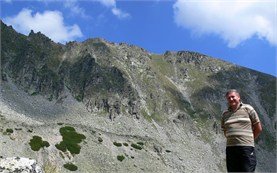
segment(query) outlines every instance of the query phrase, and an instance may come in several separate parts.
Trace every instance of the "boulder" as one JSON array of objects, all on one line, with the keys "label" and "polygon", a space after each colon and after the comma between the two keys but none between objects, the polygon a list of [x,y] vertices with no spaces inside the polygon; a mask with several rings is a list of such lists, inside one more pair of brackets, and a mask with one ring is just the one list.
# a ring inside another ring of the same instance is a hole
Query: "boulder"
[{"label": "boulder", "polygon": [[40,166],[39,167],[36,161],[36,160],[31,159],[27,158],[19,157],[11,157],[7,158],[0,158],[0,172],[5,173],[15,172],[26,173],[44,173]]}]

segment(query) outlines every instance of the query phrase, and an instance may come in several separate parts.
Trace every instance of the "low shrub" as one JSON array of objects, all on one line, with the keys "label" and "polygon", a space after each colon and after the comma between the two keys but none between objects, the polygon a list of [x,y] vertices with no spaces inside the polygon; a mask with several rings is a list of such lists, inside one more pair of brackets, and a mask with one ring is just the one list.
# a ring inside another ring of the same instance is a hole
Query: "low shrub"
[{"label": "low shrub", "polygon": [[118,147],[121,147],[122,145],[122,143],[113,142],[114,145]]},{"label": "low shrub", "polygon": [[62,135],[63,139],[60,143],[55,145],[57,149],[58,149],[64,152],[67,150],[69,150],[71,154],[79,154],[80,152],[81,147],[78,144],[84,139],[86,139],[86,137],[82,134],[77,133],[74,128],[69,126],[65,126],[65,127],[60,128],[60,134]]},{"label": "low shrub", "polygon": [[132,143],[131,146],[132,147],[136,149],[141,150],[143,148],[141,146],[136,144]]},{"label": "low shrub", "polygon": [[36,92],[31,93],[31,96],[34,96],[39,94],[39,93],[35,91]]},{"label": "low shrub", "polygon": [[118,160],[122,162],[125,158],[126,157],[122,155],[118,155],[117,157],[117,161]]},{"label": "low shrub", "polygon": [[61,142],[60,143],[55,145],[56,148],[64,152],[66,152],[66,148],[67,150],[66,145],[63,141]]},{"label": "low shrub", "polygon": [[65,168],[71,171],[75,171],[79,168],[77,166],[72,163],[67,163],[63,165],[64,167]]},{"label": "low shrub", "polygon": [[41,149],[39,148],[48,147],[51,145],[46,141],[43,141],[41,137],[37,136],[32,136],[34,137],[30,140],[29,145],[30,145],[32,150],[34,151],[38,151]]},{"label": "low shrub", "polygon": [[42,146],[49,147],[50,146],[49,142],[45,141],[43,141],[42,144]]},{"label": "low shrub", "polygon": [[6,128],[6,132],[9,133],[13,133],[13,129],[8,128],[7,130]]},{"label": "low shrub", "polygon": [[123,145],[127,147],[128,145],[129,147],[128,143],[123,143]]}]

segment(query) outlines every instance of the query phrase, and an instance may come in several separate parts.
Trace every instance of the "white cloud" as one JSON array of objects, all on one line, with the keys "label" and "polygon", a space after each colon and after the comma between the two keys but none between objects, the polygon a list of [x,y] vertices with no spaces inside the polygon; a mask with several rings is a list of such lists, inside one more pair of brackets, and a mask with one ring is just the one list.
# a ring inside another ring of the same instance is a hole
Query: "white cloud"
[{"label": "white cloud", "polygon": [[85,12],[84,8],[80,7],[77,1],[78,0],[65,0],[64,3],[64,7],[70,9],[71,13],[75,14],[83,18],[88,18],[88,17]]},{"label": "white cloud", "polygon": [[115,7],[113,8],[112,9],[112,13],[120,19],[122,19],[130,17],[131,16],[127,13],[126,13],[119,9]]},{"label": "white cloud", "polygon": [[257,36],[261,39],[265,39],[271,44],[275,46],[277,45],[277,33],[276,20],[276,14],[275,10],[276,3],[274,0],[260,1],[250,0],[252,1],[240,0],[235,0],[231,1],[225,0],[220,1],[216,0],[210,1],[195,1],[177,0],[173,7],[174,11],[174,18],[177,25],[186,28],[193,30],[193,33],[198,35],[209,34],[214,34],[218,35],[225,41],[226,41],[229,47],[235,47],[244,41],[254,36]]},{"label": "white cloud", "polygon": [[107,7],[111,7],[112,8],[116,6],[116,1],[114,0],[98,0],[101,4]]},{"label": "white cloud", "polygon": [[114,15],[120,19],[129,18],[130,16],[130,14],[129,14],[125,12],[124,12],[116,7],[116,1],[114,0],[98,0],[101,4],[111,9],[111,11]]},{"label": "white cloud", "polygon": [[64,43],[68,41],[75,40],[75,39],[83,36],[83,35],[78,25],[75,24],[71,26],[66,26],[64,23],[62,13],[58,11],[46,11],[42,13],[36,13],[32,15],[32,11],[29,9],[23,9],[16,15],[17,16],[4,18],[3,21],[8,25],[12,25],[15,30],[23,34],[27,35],[30,31],[30,30],[34,30],[34,32],[39,32],[39,31],[47,36],[56,42]]}]

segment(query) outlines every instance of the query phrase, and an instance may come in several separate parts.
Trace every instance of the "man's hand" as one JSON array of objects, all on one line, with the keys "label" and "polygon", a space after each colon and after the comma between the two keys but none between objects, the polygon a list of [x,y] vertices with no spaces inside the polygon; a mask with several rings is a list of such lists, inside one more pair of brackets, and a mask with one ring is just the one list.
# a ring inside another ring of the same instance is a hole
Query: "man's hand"
[{"label": "man's hand", "polygon": [[254,139],[255,139],[259,136],[262,131],[262,127],[260,122],[259,122],[253,125],[253,131]]}]

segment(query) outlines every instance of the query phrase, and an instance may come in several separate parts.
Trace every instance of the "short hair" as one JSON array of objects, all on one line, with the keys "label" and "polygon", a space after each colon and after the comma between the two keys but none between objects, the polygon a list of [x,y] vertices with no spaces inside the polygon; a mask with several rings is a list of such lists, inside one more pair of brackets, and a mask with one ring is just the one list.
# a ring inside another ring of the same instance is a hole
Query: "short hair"
[{"label": "short hair", "polygon": [[228,94],[233,93],[233,92],[238,94],[240,96],[239,92],[235,89],[231,89],[227,91],[225,95],[226,98]]}]

